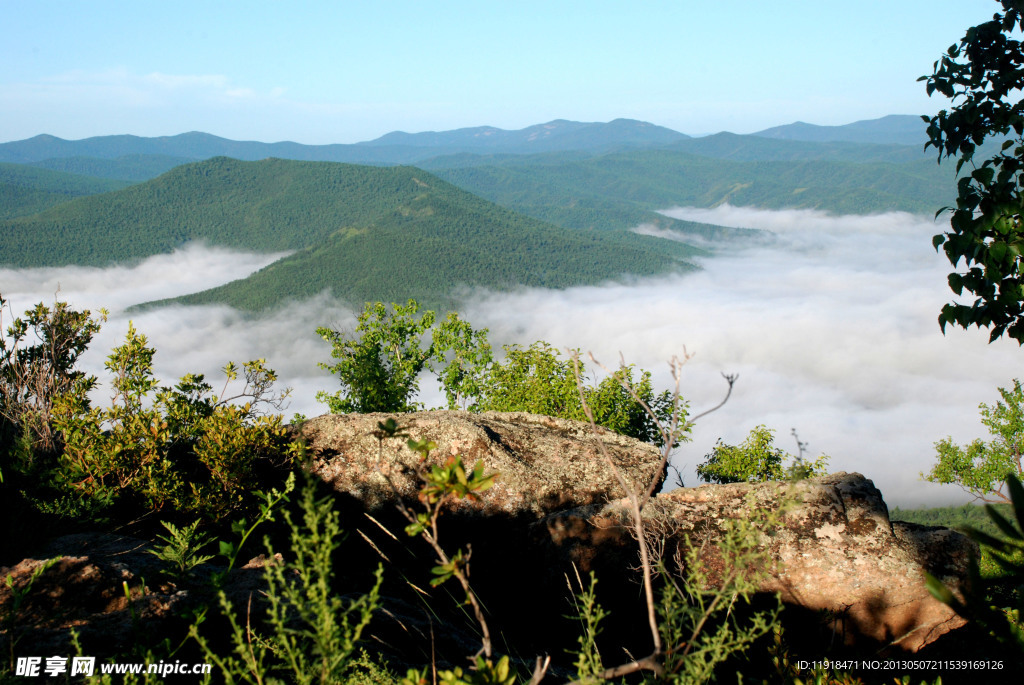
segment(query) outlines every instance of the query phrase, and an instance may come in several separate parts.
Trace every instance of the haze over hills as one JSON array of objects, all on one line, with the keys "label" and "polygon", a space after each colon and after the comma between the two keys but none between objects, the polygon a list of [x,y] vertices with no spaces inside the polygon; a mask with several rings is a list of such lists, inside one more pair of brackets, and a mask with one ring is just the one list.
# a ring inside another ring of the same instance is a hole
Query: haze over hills
[{"label": "haze over hills", "polygon": [[597,150],[603,147],[640,146],[660,146],[687,139],[687,135],[646,122],[626,119],[617,119],[607,123],[591,123],[557,120],[513,131],[486,126],[439,132],[426,132],[418,133],[392,132],[377,139],[359,144],[365,146],[384,146],[403,145],[413,147],[457,148],[515,154],[570,150]]},{"label": "haze over hills", "polygon": [[889,143],[838,141],[812,141],[778,137],[763,137],[757,134],[743,135],[724,132],[708,136],[687,139],[664,147],[705,157],[743,161],[791,161],[824,160],[855,162],[884,162],[899,163],[920,161],[923,157],[921,146]]},{"label": "haze over hills", "polygon": [[132,182],[142,182],[156,177],[180,165],[197,161],[198,159],[157,154],[131,154],[113,158],[80,156],[51,158],[25,165],[73,174]]},{"label": "haze over hills", "polygon": [[445,159],[427,161],[423,166],[448,181],[499,204],[556,224],[573,227],[618,228],[654,220],[653,211],[679,205],[710,207],[725,203],[765,208],[805,208],[857,215],[900,210],[930,216],[956,191],[952,165],[937,165],[933,159],[922,157],[909,163],[853,162],[828,160],[738,161],[700,156],[672,149],[626,151],[580,159],[555,154],[482,160],[476,165],[451,166]]},{"label": "haze over hills", "polygon": [[453,186],[421,170],[409,167],[373,167],[273,159],[255,162],[218,158],[181,166],[156,179],[107,194],[80,198],[34,215],[0,222],[0,261],[13,266],[105,265],[165,253],[194,240],[231,248],[268,252],[290,250],[296,253],[251,277],[254,281],[220,289],[214,295],[193,297],[190,301],[220,301],[251,310],[273,306],[285,298],[312,296],[327,289],[352,302],[417,298],[429,303],[443,301],[459,285],[503,290],[520,285],[556,288],[611,279],[624,274],[644,275],[686,268],[680,261],[698,250],[646,236],[565,230],[510,211]]}]

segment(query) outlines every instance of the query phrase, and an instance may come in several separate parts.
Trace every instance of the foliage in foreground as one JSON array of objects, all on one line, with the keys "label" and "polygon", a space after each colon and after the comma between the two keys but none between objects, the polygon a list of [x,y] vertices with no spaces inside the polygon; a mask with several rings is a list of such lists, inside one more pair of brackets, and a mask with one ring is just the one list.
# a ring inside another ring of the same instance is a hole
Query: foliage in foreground
[{"label": "foliage in foreground", "polygon": [[[150,510],[174,510],[215,518],[245,507],[271,468],[288,466],[296,452],[279,415],[267,415],[266,409],[280,409],[288,391],[279,394],[274,391],[275,373],[260,360],[246,362],[241,369],[230,363],[225,367],[226,384],[219,397],[201,374],[187,374],[173,387],[162,387],[152,373],[155,351],[131,323],[124,342],[110,353],[105,366],[111,375],[112,396],[109,406],[95,407],[90,396],[99,380],[76,369],[76,362],[100,327],[100,321],[59,301],[51,309],[40,305],[13,320],[0,342],[0,476],[35,502],[39,511],[99,512],[118,502]],[[235,382],[242,381],[243,388],[234,391]]]},{"label": "foliage in foreground", "polygon": [[[952,607],[957,613],[984,626],[1003,645],[1024,657],[1024,487],[1014,473],[1006,475],[1006,483],[1013,509],[1013,521],[1005,517],[990,505],[986,505],[987,514],[1000,531],[999,536],[968,528],[964,531],[976,541],[1004,573],[1004,578],[996,580],[984,578],[980,572],[978,559],[972,558],[970,562],[967,591],[960,597],[939,580],[929,575],[927,581],[929,590],[936,598]],[[1008,578],[1013,588],[1007,596],[1000,591]],[[1005,598],[1001,606],[993,605],[992,598],[996,596]]]},{"label": "foliage in foreground", "polygon": [[[175,388],[161,388],[152,374],[153,350],[133,327],[107,360],[115,395],[110,407],[94,409],[85,393],[97,380],[76,375],[70,390],[53,397],[53,425],[65,451],[58,463],[63,469],[88,468],[77,489],[99,499],[107,496],[133,498],[151,508],[192,512],[209,521],[237,508],[242,493],[227,486],[244,478],[253,464],[245,460],[261,443],[243,430],[262,424],[254,401],[238,407],[212,395],[212,389],[200,376],[186,376]],[[379,601],[382,573],[365,596],[338,595],[330,555],[337,547],[341,529],[331,501],[316,501],[310,489],[302,498],[303,524],[287,519],[293,534],[290,558],[265,565],[268,601],[254,612],[247,606],[244,622],[222,596],[231,644],[226,651],[202,632],[208,609],[202,609],[190,633],[227,682],[395,682],[397,678],[360,652],[360,640]],[[756,583],[748,570],[763,568],[750,522],[737,521],[715,545],[716,561],[712,573],[692,546],[687,563],[670,572],[663,570],[652,609],[655,651],[637,663],[605,668],[598,648],[602,609],[581,587],[581,635],[576,663],[578,680],[606,680],[642,670],[649,681],[698,682],[710,680],[725,661],[737,661],[753,642],[768,634],[777,614],[746,607]],[[420,469],[422,511],[410,515],[408,533],[423,537],[436,550],[435,582],[457,579],[483,631],[485,648],[464,667],[410,671],[406,682],[498,683],[525,681],[521,662],[490,647],[484,607],[469,582],[470,549],[448,553],[438,542],[438,517],[446,500],[475,497],[495,480],[479,464],[470,469],[457,457],[442,465]],[[568,395],[567,377],[579,372],[540,342],[504,365],[513,369],[498,387],[534,399],[555,388],[554,397]],[[649,385],[634,386],[627,366],[610,392],[573,385],[584,415],[596,424],[601,416],[614,416],[621,396],[647,411],[653,426],[660,423]],[[169,575],[181,580],[210,558],[202,551],[211,540],[198,530],[198,522],[178,527],[165,521],[166,536],[156,554],[169,565]],[[269,397],[273,376],[259,361],[245,366],[246,386],[239,395],[262,401]],[[203,496],[204,472],[174,471],[201,464],[215,475],[216,460],[204,461],[211,454],[222,454],[226,500]],[[487,338],[452,318],[451,338],[465,341],[470,352]],[[450,343],[445,361],[459,360],[452,377],[456,400],[465,389],[464,360]],[[217,451],[202,441],[238,434],[237,451]],[[643,537],[641,509],[651,492],[631,494],[637,509],[632,523]],[[220,550],[232,567],[241,547],[221,541]],[[685,411],[677,393],[669,396],[674,421]],[[251,527],[241,523],[233,527],[244,543],[260,520]],[[410,447],[427,457],[432,444],[411,440]],[[533,680],[539,682],[547,668],[538,661]],[[768,432],[764,453],[775,457]],[[492,378],[497,365],[491,362],[486,378]],[[267,499],[261,518],[275,505]],[[213,574],[215,588],[226,572]],[[249,488],[261,482],[254,471]],[[228,365],[229,380],[238,372]],[[530,390],[532,379],[545,379]]]},{"label": "foliage in foreground", "polygon": [[[932,238],[936,251],[941,247],[956,270],[948,278],[950,289],[959,296],[966,292],[975,297],[973,304],[948,303],[942,309],[938,319],[943,331],[950,323],[966,328],[972,325],[990,328],[990,342],[1005,334],[1024,345],[1024,226],[1021,213],[1024,206],[1024,102],[1018,96],[1024,84],[1024,44],[1018,39],[1024,26],[1024,3],[1019,0],[1001,0],[1002,10],[989,21],[973,27],[935,63],[932,75],[922,76],[929,96],[937,92],[951,101],[952,107],[924,120],[928,123],[929,145],[937,149],[939,160],[955,156],[958,175],[966,166],[969,170],[957,183],[956,207],[942,210],[951,210],[950,230]],[[1001,144],[999,152],[977,164],[974,153],[989,139]]]},{"label": "foliage in foreground", "polygon": [[[276,377],[259,359],[244,365],[245,388],[235,398],[221,398],[212,394],[212,386],[200,375],[187,374],[172,388],[160,387],[152,372],[153,350],[131,324],[124,344],[114,349],[105,366],[112,375],[114,394],[109,407],[93,408],[88,395],[96,381],[78,382],[70,393],[58,397],[54,423],[65,441],[60,474],[68,489],[85,497],[102,500],[130,496],[149,509],[169,508],[216,517],[239,508],[257,485],[260,467],[275,461],[284,466],[293,450],[280,416],[260,415],[260,403],[278,404],[271,389]],[[236,379],[239,372],[230,364],[224,369],[229,382]],[[230,399],[248,399],[244,405],[230,403]]]},{"label": "foliage in foreground", "polygon": [[977,498],[987,502],[1010,502],[1005,490],[1007,473],[1013,473],[1019,478],[1024,476],[1022,468],[1022,451],[1024,447],[1024,391],[1019,380],[1014,379],[1012,389],[998,388],[1001,398],[993,407],[982,402],[980,409],[982,423],[988,428],[991,438],[988,442],[977,439],[965,446],[956,445],[949,436],[935,443],[938,460],[930,472],[922,477],[932,482],[957,485]]},{"label": "foliage in foreground", "polygon": [[[219,597],[221,608],[230,625],[232,652],[226,655],[214,648],[195,623],[189,633],[199,643],[205,657],[218,667],[218,677],[229,683],[254,683],[287,682],[300,684],[348,682],[363,661],[358,650],[360,638],[379,604],[383,570],[378,568],[375,582],[368,593],[352,599],[338,596],[333,587],[332,555],[340,543],[341,531],[338,514],[329,499],[317,500],[311,482],[303,489],[301,505],[302,523],[295,521],[286,509],[283,514],[291,532],[291,560],[279,562],[272,547],[267,543],[269,561],[265,562],[266,600],[255,613],[250,599],[245,626],[236,619],[239,613],[221,590]],[[253,625],[253,614],[260,615],[266,607],[265,627]]]},{"label": "foliage in foreground", "polygon": [[0,295],[0,329],[3,328],[5,314],[12,318],[6,330],[0,330],[0,451],[7,453],[6,461],[0,461],[0,482],[5,469],[28,472],[45,465],[35,463],[37,458],[52,458],[59,448],[59,441],[53,426],[54,403],[60,396],[86,380],[85,374],[76,368],[77,362],[106,318],[106,312],[101,310],[95,318],[89,310],[76,311],[63,302],[58,302],[51,308],[40,303],[20,316],[14,316],[9,303]]},{"label": "foliage in foreground", "polygon": [[[504,362],[494,360],[486,329],[477,330],[453,312],[435,326],[436,316],[433,311],[420,312],[419,304],[412,299],[406,304],[367,303],[352,333],[325,328],[317,329],[318,334],[332,345],[332,363],[319,365],[337,375],[342,388],[332,394],[321,392],[317,396],[333,413],[408,412],[423,408],[416,400],[420,376],[426,369],[434,372],[446,397],[448,409],[464,408],[473,411],[527,412],[587,422],[586,402],[598,425],[661,446],[665,439],[658,426],[668,424],[676,401],[670,390],[655,394],[649,372],[641,370],[639,380],[633,379],[634,367],[624,365],[604,377],[599,383],[579,389],[576,377],[586,378],[590,372],[582,362],[562,357],[555,348],[540,340],[525,348],[518,345],[506,345]],[[685,431],[672,437],[674,444],[684,437]]]}]

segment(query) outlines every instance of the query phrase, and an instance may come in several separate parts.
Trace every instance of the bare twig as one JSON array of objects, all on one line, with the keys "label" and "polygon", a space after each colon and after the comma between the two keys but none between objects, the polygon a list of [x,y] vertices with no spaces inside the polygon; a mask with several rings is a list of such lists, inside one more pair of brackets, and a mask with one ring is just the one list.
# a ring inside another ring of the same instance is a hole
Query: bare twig
[{"label": "bare twig", "polygon": [[[651,654],[650,656],[611,668],[591,676],[600,680],[609,680],[640,671],[650,671],[660,676],[664,673],[664,668],[661,663],[659,656]],[[579,680],[570,682],[568,685],[580,685],[585,682],[592,682],[589,677],[587,681]]]},{"label": "bare twig", "polygon": [[531,679],[528,681],[528,685],[538,685],[544,677],[550,665],[551,657],[549,656],[541,657],[536,657],[535,666]]},{"label": "bare twig", "polygon": [[[634,528],[638,542],[643,570],[644,588],[649,623],[654,649],[650,658],[656,663],[662,652],[661,636],[658,627],[651,575],[651,567],[647,544],[644,536],[640,501],[638,493],[629,485],[611,457],[603,441],[596,440],[599,450],[625,492],[628,499]],[[584,412],[595,431],[597,427],[592,410],[587,402],[580,376],[578,354],[573,351],[571,354],[573,362],[573,371]]]},{"label": "bare twig", "polygon": [[728,389],[726,395],[719,404],[699,414],[692,419],[688,421],[688,426],[692,426],[698,420],[716,411],[726,404],[731,395],[735,383],[738,378],[738,374],[727,374],[723,373],[721,374],[728,384]]},{"label": "bare twig", "polygon": [[[674,356],[670,362],[674,385],[672,397],[672,413],[667,427],[649,405],[643,400],[624,374],[619,378],[620,385],[639,404],[655,423],[663,439],[661,460],[649,483],[640,491],[630,487],[602,441],[597,441],[598,448],[626,494],[632,521],[633,535],[638,544],[643,575],[643,583],[649,625],[654,648],[652,654],[647,657],[609,669],[596,676],[602,679],[609,679],[643,670],[650,670],[660,675],[663,671],[662,663],[664,654],[653,591],[653,573],[649,545],[642,517],[642,509],[653,495],[661,479],[657,476],[666,472],[670,454],[677,442],[675,438],[690,429],[697,420],[721,408],[730,398],[737,375],[723,375],[728,384],[728,392],[719,404],[680,425],[682,418],[680,387],[682,366],[692,357],[683,349],[683,359]],[[568,350],[573,362],[573,372],[584,413],[595,431],[597,427],[592,410],[587,401],[580,373],[580,362],[578,353],[573,350]],[[609,371],[590,353],[590,360],[603,369]],[[627,368],[624,360],[620,355],[620,368]]]}]

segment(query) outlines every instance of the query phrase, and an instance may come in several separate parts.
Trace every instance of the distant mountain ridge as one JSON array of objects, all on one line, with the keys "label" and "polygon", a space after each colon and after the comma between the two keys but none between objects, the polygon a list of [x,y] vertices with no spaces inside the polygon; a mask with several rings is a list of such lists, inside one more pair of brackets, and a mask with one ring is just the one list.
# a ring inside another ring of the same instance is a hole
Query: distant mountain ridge
[{"label": "distant mountain ridge", "polygon": [[28,139],[0,144],[0,162],[31,164],[69,157],[87,157],[110,159],[138,155],[159,155],[196,161],[221,156],[248,161],[272,158],[374,164],[408,164],[442,154],[475,153],[497,153],[524,154],[569,150],[608,150],[620,147],[641,147],[658,146],[687,139],[687,135],[645,122],[623,119],[618,119],[608,123],[586,123],[558,120],[515,131],[486,127],[411,134],[395,131],[373,141],[352,144],[306,145],[293,142],[266,143],[254,141],[237,141],[199,132],[151,138],[128,135],[103,136],[71,141],[44,134]]},{"label": "distant mountain ridge", "polygon": [[364,146],[381,146],[404,145],[414,147],[462,147],[486,150],[490,152],[512,152],[528,148],[530,152],[540,152],[591,149],[603,145],[633,145],[644,146],[669,144],[690,138],[685,134],[646,122],[620,118],[607,123],[591,123],[557,120],[517,130],[507,130],[486,126],[438,132],[407,133],[398,131],[389,133],[377,139],[357,144]]},{"label": "distant mountain ridge", "polygon": [[[41,165],[48,168],[75,171],[53,160],[72,158],[118,159],[154,155],[166,160],[198,161],[221,155],[250,162],[271,157],[304,161],[327,161],[369,164],[412,164],[439,156],[467,154],[533,154],[568,151],[603,153],[629,148],[659,148],[685,146],[692,151],[709,145],[695,142],[725,136],[808,142],[912,146],[926,141],[924,122],[914,115],[890,115],[878,119],[859,121],[840,126],[821,126],[800,122],[771,128],[746,136],[727,133],[697,138],[648,122],[620,118],[606,123],[556,120],[514,131],[488,126],[414,133],[395,131],[373,140],[350,144],[307,145],[288,141],[270,143],[232,140],[201,132],[189,132],[172,136],[148,137],[117,135],[68,140],[45,134],[23,140],[0,143],[0,162]],[[779,152],[769,156],[794,157],[803,153]]]},{"label": "distant mountain ridge", "polygon": [[[712,206],[723,201],[769,208],[798,207],[837,212],[869,213],[899,210],[931,215],[943,202],[954,179],[952,165],[935,165],[935,152],[925,153],[921,144],[903,144],[925,123],[913,116],[894,116],[837,127],[822,127],[799,123],[747,135],[724,133],[694,138],[645,122],[620,118],[604,124],[558,120],[514,131],[488,127],[417,133],[392,132],[375,140],[349,145],[308,145],[230,140],[196,132],[167,137],[110,136],[70,142],[48,135],[0,145],[0,158],[20,159],[0,175],[0,219],[26,216],[63,203],[72,197],[114,190],[109,181],[142,183],[178,166],[214,155],[249,161],[272,158],[302,161],[341,160],[372,166],[412,165],[428,170],[465,189],[540,220],[575,229],[627,229],[642,224],[662,225],[669,220],[653,211],[677,204]],[[905,141],[882,143],[831,139],[848,138]],[[691,229],[673,223],[672,230]]]},{"label": "distant mountain ridge", "polygon": [[812,142],[837,142],[908,145],[923,145],[928,139],[926,132],[927,126],[918,115],[889,115],[877,119],[857,121],[849,124],[834,126],[821,126],[798,121],[791,124],[766,129],[752,134],[759,137]]}]

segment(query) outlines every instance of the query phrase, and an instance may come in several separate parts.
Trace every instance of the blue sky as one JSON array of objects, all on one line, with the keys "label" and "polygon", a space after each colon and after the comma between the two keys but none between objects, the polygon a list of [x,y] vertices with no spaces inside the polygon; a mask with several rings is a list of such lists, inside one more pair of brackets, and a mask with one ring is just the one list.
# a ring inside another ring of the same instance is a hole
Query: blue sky
[{"label": "blue sky", "polygon": [[967,27],[988,19],[999,7],[993,0],[781,1],[561,2],[557,0],[505,2],[239,2],[75,2],[0,0],[0,141],[18,140],[45,132],[70,139],[121,133],[155,136],[199,130],[234,139],[287,140],[317,144],[368,140],[393,130],[420,131],[487,125],[513,129],[560,118],[592,122],[634,117],[695,135],[723,130],[746,133],[799,120],[820,124],[840,124],[892,114],[933,113],[945,103],[927,98],[917,79]]}]

